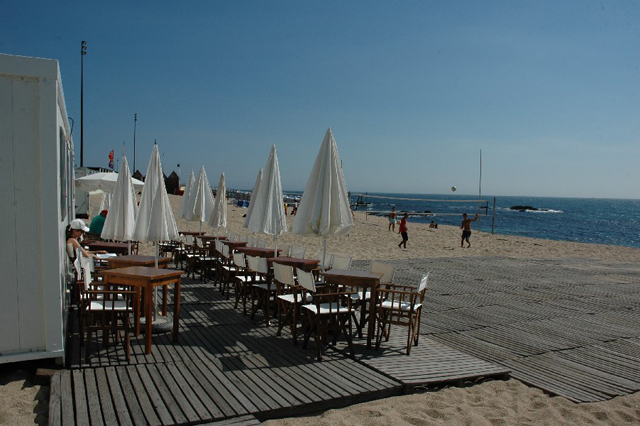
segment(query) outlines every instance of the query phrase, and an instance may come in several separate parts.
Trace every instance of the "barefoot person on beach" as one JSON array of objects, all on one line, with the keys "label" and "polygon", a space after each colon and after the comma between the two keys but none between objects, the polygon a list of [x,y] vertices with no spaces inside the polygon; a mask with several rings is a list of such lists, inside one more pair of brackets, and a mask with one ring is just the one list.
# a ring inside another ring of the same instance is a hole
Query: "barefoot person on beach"
[{"label": "barefoot person on beach", "polygon": [[471,235],[471,222],[475,222],[478,218],[478,214],[476,214],[474,219],[468,219],[467,215],[465,212],[463,215],[463,220],[460,227],[463,230],[461,238],[461,249],[463,246],[463,244],[466,239],[467,243],[467,248],[471,247],[470,246],[470,241],[469,239]]},{"label": "barefoot person on beach", "polygon": [[408,235],[406,221],[408,217],[408,213],[405,212],[402,219],[401,220],[399,228],[399,232],[402,236],[402,241],[398,244],[398,248],[399,247],[405,246],[402,248],[406,249],[406,245],[408,240]]},{"label": "barefoot person on beach", "polygon": [[397,215],[395,211],[395,207],[392,207],[392,211],[389,214],[389,231],[393,230],[395,233],[395,227]]}]

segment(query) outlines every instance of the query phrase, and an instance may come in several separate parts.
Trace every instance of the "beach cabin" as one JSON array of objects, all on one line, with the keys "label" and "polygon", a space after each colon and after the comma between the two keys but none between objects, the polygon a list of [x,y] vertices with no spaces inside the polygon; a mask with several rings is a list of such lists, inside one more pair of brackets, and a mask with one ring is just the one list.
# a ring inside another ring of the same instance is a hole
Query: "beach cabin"
[{"label": "beach cabin", "polygon": [[177,175],[175,171],[170,174],[170,176],[165,179],[165,184],[166,190],[168,194],[175,194],[177,189],[178,190],[180,189],[179,180],[179,176]]},{"label": "beach cabin", "polygon": [[0,204],[0,239],[2,246],[0,253],[0,268],[2,272],[0,306],[0,363],[49,358],[64,362],[67,309],[72,275],[65,247],[65,227],[74,218],[73,181],[73,144],[69,127],[59,66],[56,60],[43,59],[0,54],[0,145],[2,152],[0,159],[0,181],[4,183],[3,200]]}]

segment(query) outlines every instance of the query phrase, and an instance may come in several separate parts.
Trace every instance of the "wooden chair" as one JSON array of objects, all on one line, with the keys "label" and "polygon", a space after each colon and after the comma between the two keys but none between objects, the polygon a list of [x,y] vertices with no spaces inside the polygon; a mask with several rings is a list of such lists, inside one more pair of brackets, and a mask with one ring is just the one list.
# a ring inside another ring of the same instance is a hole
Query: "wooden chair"
[{"label": "wooden chair", "polygon": [[349,270],[351,267],[352,258],[347,256],[335,255],[335,254],[331,256],[331,261],[330,268],[332,269],[336,269]]},{"label": "wooden chair", "polygon": [[355,357],[352,339],[352,318],[353,310],[351,304],[350,292],[320,293],[316,292],[316,284],[312,274],[304,271],[298,270],[298,284],[312,295],[312,303],[301,305],[301,315],[306,315],[306,320],[303,327],[305,330],[303,348],[306,348],[309,339],[313,334],[316,348],[318,362],[322,360],[323,347],[327,340],[329,332],[333,332],[333,345],[336,344],[338,335],[343,332],[347,341],[351,358]]},{"label": "wooden chair", "polygon": [[[393,265],[385,263],[372,261],[369,270],[372,273],[381,274],[380,284],[388,284],[392,283],[395,270]],[[370,289],[363,290],[352,287],[348,290],[356,292],[351,296],[354,309],[367,310],[367,304],[371,302],[371,293]],[[358,322],[357,315],[354,315],[354,320],[360,337],[362,337],[362,333],[366,323],[370,319],[366,316],[363,325]]]},{"label": "wooden chair", "polygon": [[290,257],[303,259],[305,255],[306,249],[304,246],[297,246],[293,245],[295,246],[291,246],[290,253]]},{"label": "wooden chair", "polygon": [[407,355],[410,355],[411,347],[418,345],[422,304],[427,288],[429,273],[421,277],[421,279],[417,288],[411,286],[407,286],[388,284],[381,286],[378,290],[378,303],[376,311],[377,319],[376,349],[379,349],[383,336],[387,342],[389,340],[391,325],[405,326],[408,328],[407,341]]},{"label": "wooden chair", "polygon": [[104,345],[108,345],[109,334],[114,333],[114,342],[119,339],[118,334],[120,330],[124,331],[124,337],[126,360],[130,361],[130,319],[133,314],[133,299],[137,293],[131,288],[102,283],[98,286],[92,285],[89,268],[85,267],[82,296],[82,306],[84,327],[80,327],[86,331],[85,344],[85,361],[89,362],[91,353],[92,337],[94,332],[102,331]]},{"label": "wooden chair", "polygon": [[290,255],[291,246],[287,244],[278,244],[278,250],[280,251],[279,256],[285,257],[289,257]]},{"label": "wooden chair", "polygon": [[257,273],[258,263],[256,258],[249,263],[249,258],[242,253],[234,253],[234,262],[238,268],[235,277],[235,300],[234,309],[237,309],[240,301],[242,298],[243,306],[243,314],[247,314],[246,307],[247,296],[249,296],[251,292],[251,285],[257,282]]},{"label": "wooden chair", "polygon": [[251,270],[255,272],[259,280],[251,285],[251,301],[252,309],[251,318],[253,320],[258,309],[262,309],[264,314],[266,326],[269,325],[271,301],[275,296],[276,292],[275,287],[268,278],[268,271],[269,273],[267,259],[262,257],[257,257],[247,256],[247,260],[249,263]]},{"label": "wooden chair", "polygon": [[290,266],[274,263],[273,265],[274,277],[274,281],[276,288],[278,307],[278,326],[277,335],[280,336],[283,328],[288,322],[295,346],[297,344],[297,322],[299,307],[302,303],[309,303],[313,300],[303,287],[295,283],[294,276],[294,269]]}]

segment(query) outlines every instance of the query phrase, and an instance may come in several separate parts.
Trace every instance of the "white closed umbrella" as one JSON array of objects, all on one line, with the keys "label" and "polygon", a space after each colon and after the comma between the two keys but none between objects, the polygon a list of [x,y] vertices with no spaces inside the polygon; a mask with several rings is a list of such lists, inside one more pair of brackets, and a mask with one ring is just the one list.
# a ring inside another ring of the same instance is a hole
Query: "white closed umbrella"
[{"label": "white closed umbrella", "polygon": [[221,228],[226,228],[227,224],[227,214],[226,191],[225,175],[223,171],[220,177],[216,192],[216,196],[214,200],[214,206],[208,223],[210,227],[218,229]]},{"label": "white closed umbrella", "polygon": [[323,265],[325,264],[327,238],[347,234],[354,225],[353,217],[351,213],[349,200],[341,162],[335,140],[329,127],[326,133],[303,193],[297,212],[292,224],[292,233],[307,236],[319,236],[324,238]]},{"label": "white closed umbrella", "polygon": [[[75,182],[76,188],[89,192],[94,191],[98,191],[100,190],[107,193],[113,193],[117,183],[118,176],[119,174],[115,172],[110,172],[106,173],[97,173],[89,175],[76,179]],[[132,177],[132,182],[136,191],[137,192],[142,191],[145,183]]]},{"label": "white closed umbrella", "polygon": [[249,205],[243,225],[246,228],[248,228],[249,223],[255,204],[254,202],[257,198],[257,194],[259,190],[262,179],[263,173],[263,169],[260,169],[257,176],[251,193]]},{"label": "white closed umbrella", "polygon": [[114,191],[111,198],[111,205],[101,235],[102,239],[110,239],[130,242],[133,238],[138,208],[136,196],[126,156],[123,156],[118,180]]},{"label": "white closed umbrella", "polygon": [[[134,240],[150,242],[154,242],[156,247],[155,254],[155,268],[158,269],[158,242],[163,241],[178,240],[178,229],[171,208],[165,186],[159,152],[157,144],[154,144],[153,150],[145,179],[145,185],[142,194],[138,216],[134,232]],[[157,287],[154,296],[154,306],[157,306]],[[164,319],[163,324],[167,326],[169,325],[168,319]],[[154,321],[157,313],[157,307],[154,310]]]},{"label": "white closed umbrella", "polygon": [[249,220],[248,229],[257,233],[262,233],[274,236],[275,248],[277,251],[277,236],[287,231],[286,215],[284,210],[283,195],[277,154],[275,145],[273,145],[270,152],[269,158],[263,172],[262,178],[258,192],[254,200],[252,195],[251,203],[255,205]]},{"label": "white closed umbrella", "polygon": [[195,179],[193,170],[192,169],[190,175],[186,183],[181,204],[179,208],[178,215],[179,218],[185,218],[185,212],[189,204],[190,196],[190,192],[191,188],[195,186]]},{"label": "white closed umbrella", "polygon": [[100,209],[98,210],[102,211],[105,210],[109,210],[111,204],[112,194],[110,193],[104,193],[101,202]]},{"label": "white closed umbrella", "polygon": [[202,223],[207,222],[213,209],[214,202],[211,190],[211,188],[204,166],[202,166],[195,181],[195,185],[190,189],[189,204],[186,206],[184,218],[188,221],[196,221],[200,222],[200,230],[202,230]]}]

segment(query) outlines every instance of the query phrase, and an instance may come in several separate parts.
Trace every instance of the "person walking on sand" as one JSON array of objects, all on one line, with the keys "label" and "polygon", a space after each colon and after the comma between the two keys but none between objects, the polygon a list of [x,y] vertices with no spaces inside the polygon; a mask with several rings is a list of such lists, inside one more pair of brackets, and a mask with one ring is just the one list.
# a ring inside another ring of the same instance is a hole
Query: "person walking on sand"
[{"label": "person walking on sand", "polygon": [[478,214],[476,214],[474,219],[468,219],[467,213],[463,213],[463,220],[460,227],[463,230],[461,238],[461,247],[462,249],[465,239],[467,242],[467,248],[471,247],[470,246],[470,241],[469,239],[471,235],[471,222],[475,222],[478,218]]},{"label": "person walking on sand", "polygon": [[402,245],[405,250],[406,250],[406,246],[408,239],[408,233],[406,221],[408,217],[408,213],[405,212],[402,219],[401,219],[399,228],[399,232],[402,236],[402,241],[397,246],[402,248]]},{"label": "person walking on sand", "polygon": [[397,216],[396,212],[395,211],[395,207],[392,207],[392,211],[389,214],[389,224],[388,228],[390,232],[392,229],[395,233],[395,227]]}]

